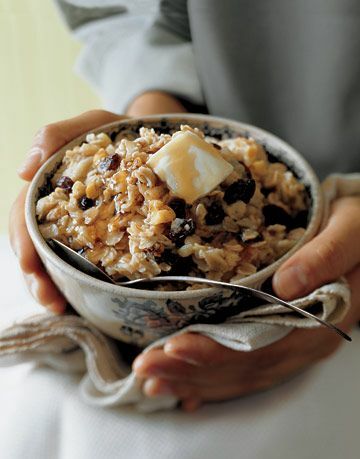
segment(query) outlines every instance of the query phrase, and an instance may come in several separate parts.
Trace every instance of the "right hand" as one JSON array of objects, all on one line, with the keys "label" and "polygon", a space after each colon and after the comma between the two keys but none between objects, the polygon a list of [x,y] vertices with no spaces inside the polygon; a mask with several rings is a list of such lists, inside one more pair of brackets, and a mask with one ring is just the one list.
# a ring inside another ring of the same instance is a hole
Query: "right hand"
[{"label": "right hand", "polygon": [[[11,246],[17,256],[28,287],[35,300],[53,312],[59,314],[64,312],[66,305],[66,301],[47,273],[33,245],[25,224],[24,205],[28,185],[25,185],[13,205],[10,213],[9,230]],[[73,118],[48,125],[40,129],[34,139],[33,144],[25,161],[18,173],[23,180],[29,182],[43,163],[53,154],[64,145],[83,133],[102,125],[124,118],[115,114],[101,110],[92,110]]]}]

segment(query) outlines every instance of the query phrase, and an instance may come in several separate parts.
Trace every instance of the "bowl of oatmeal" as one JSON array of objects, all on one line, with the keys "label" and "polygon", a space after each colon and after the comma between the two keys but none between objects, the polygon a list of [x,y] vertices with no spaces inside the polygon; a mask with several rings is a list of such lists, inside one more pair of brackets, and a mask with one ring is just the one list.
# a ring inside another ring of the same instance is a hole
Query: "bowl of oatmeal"
[{"label": "bowl of oatmeal", "polygon": [[29,189],[26,204],[26,219],[31,238],[49,274],[75,310],[107,334],[120,340],[142,346],[192,323],[217,323],[253,305],[249,299],[236,292],[194,285],[185,286],[168,282],[135,289],[110,284],[82,273],[61,259],[47,242],[52,238],[58,239],[97,265],[116,281],[162,275],[188,275],[237,283],[258,288],[266,282],[280,265],[317,232],[322,216],[322,199],[318,180],[309,165],[294,149],[276,137],[258,128],[234,121],[202,115],[187,115],[147,116],[141,119],[122,120],[99,128],[72,141],[49,159],[36,175]]}]

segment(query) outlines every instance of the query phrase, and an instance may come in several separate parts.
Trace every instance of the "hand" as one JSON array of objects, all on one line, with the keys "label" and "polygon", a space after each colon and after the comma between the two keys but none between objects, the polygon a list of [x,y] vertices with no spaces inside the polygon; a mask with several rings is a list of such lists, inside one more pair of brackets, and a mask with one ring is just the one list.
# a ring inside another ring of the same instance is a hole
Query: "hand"
[{"label": "hand", "polygon": [[[181,399],[184,410],[191,411],[199,407],[204,401],[220,401],[253,393],[267,389],[286,380],[333,353],[339,346],[341,338],[323,327],[315,330],[298,329],[276,343],[252,352],[238,352],[224,347],[208,338],[192,333],[186,334],[170,339],[162,349],[153,350],[137,357],[133,365],[134,370],[139,377],[144,379],[144,392],[150,396],[170,393]],[[360,197],[349,197],[340,199],[334,203],[329,221],[324,230],[289,259],[278,271],[274,277],[273,285],[277,294],[285,299],[291,299],[308,293],[325,283],[346,275],[352,294],[352,307],[345,319],[339,326],[346,331],[360,319]]]},{"label": "hand", "polygon": [[[12,207],[9,224],[10,241],[13,249],[18,258],[25,280],[30,291],[36,300],[38,302],[55,313],[61,313],[65,311],[66,301],[47,274],[36,252],[26,228],[24,209],[24,202],[28,186],[26,184],[20,193]],[[26,181],[31,181],[36,172],[45,161],[62,146],[83,133],[97,127],[120,119],[125,117],[101,110],[93,110],[71,119],[47,125],[39,130],[34,139],[33,144],[25,161],[19,172],[19,176]],[[177,99],[168,94],[158,91],[146,92],[135,99],[128,108],[126,117],[148,115],[146,114],[184,112],[184,108]]]},{"label": "hand", "polygon": [[[20,266],[23,272],[26,283],[31,293],[38,302],[55,313],[62,313],[66,305],[66,301],[47,274],[27,232],[24,211],[24,203],[28,185],[25,185],[14,203],[10,214],[9,229],[10,239],[12,247],[19,260]],[[83,133],[103,124],[118,120],[120,117],[112,113],[100,110],[93,110],[85,113],[77,117],[48,125],[39,130],[34,139],[33,144],[25,161],[19,172],[19,176],[26,181],[30,181],[40,166],[54,153],[65,144]]]}]

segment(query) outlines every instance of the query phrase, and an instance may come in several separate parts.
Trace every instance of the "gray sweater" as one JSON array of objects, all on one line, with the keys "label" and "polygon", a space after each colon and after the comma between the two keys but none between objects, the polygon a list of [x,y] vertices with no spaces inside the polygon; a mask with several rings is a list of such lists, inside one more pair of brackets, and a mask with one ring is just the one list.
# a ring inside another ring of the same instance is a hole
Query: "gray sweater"
[{"label": "gray sweater", "polygon": [[68,24],[85,45],[77,65],[79,71],[97,89],[107,108],[118,112],[122,111],[133,97],[149,89],[161,89],[202,105],[212,114],[236,119],[256,125],[275,133],[296,147],[313,165],[322,178],[330,172],[360,171],[360,2],[356,0],[220,0],[165,0],[161,1],[131,0],[56,0]]}]

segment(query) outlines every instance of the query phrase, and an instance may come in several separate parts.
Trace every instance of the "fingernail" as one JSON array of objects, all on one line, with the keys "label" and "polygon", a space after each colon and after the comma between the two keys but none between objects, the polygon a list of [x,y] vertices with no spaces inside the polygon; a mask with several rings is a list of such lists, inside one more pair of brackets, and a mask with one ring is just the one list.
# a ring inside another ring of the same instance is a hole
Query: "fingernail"
[{"label": "fingernail", "polygon": [[164,346],[164,350],[165,354],[166,354],[177,359],[196,366],[202,366],[202,362],[198,361],[192,354],[191,356],[184,353],[182,351],[175,348],[174,347],[171,342],[170,343],[166,343]]},{"label": "fingernail", "polygon": [[202,362],[201,362],[197,360],[192,357],[186,356],[188,355],[179,354],[178,353],[176,358],[185,362],[192,365],[197,366],[201,366],[203,365]]},{"label": "fingernail", "polygon": [[150,367],[148,366],[143,367],[144,361],[144,360],[143,356],[138,356],[133,363],[132,366],[133,371],[140,377],[143,378],[158,376],[162,376],[167,374],[167,372],[152,365]]},{"label": "fingernail", "polygon": [[308,278],[303,270],[300,266],[294,266],[286,269],[286,270],[275,273],[273,281],[275,289],[281,297],[290,298],[295,298],[300,295],[306,291],[309,284]]},{"label": "fingernail", "polygon": [[40,166],[42,159],[42,152],[40,148],[38,147],[33,147],[30,151],[28,156],[26,158],[22,165],[18,168],[18,174],[21,174],[25,172],[30,168],[37,168]]},{"label": "fingernail", "polygon": [[61,306],[58,305],[60,304],[56,302],[51,304],[50,304],[46,306],[46,308],[56,315],[60,315],[64,312],[65,308]]},{"label": "fingernail", "polygon": [[36,279],[34,275],[32,274],[27,274],[29,275],[25,275],[27,279],[28,283],[28,287],[31,294],[36,301],[39,302],[38,293],[38,284]]},{"label": "fingernail", "polygon": [[135,371],[135,372],[139,370],[143,364],[144,360],[143,355],[137,356],[133,363],[132,366],[133,371]]},{"label": "fingernail", "polygon": [[160,382],[158,379],[154,378],[149,378],[151,379],[146,380],[143,386],[143,390],[145,394],[149,396],[166,395],[174,395],[174,393],[173,389],[170,384],[167,383],[163,381]]}]

